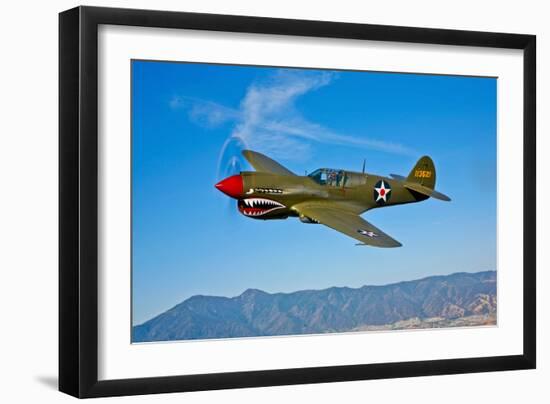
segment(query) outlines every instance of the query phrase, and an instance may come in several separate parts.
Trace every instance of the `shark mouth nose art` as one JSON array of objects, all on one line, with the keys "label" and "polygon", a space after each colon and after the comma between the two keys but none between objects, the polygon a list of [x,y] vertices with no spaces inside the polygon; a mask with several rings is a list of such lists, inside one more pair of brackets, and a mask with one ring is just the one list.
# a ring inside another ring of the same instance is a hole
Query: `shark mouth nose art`
[{"label": "shark mouth nose art", "polygon": [[259,198],[249,198],[245,199],[240,199],[238,202],[238,208],[240,212],[246,216],[261,216],[276,210],[280,209],[285,208],[285,205],[275,201],[269,199]]}]

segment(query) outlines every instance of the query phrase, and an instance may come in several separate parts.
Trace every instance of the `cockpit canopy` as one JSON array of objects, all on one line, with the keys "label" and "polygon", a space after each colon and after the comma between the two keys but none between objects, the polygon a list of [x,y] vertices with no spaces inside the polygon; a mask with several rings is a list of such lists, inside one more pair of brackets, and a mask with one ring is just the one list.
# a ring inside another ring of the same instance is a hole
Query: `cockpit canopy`
[{"label": "cockpit canopy", "polygon": [[316,170],[309,175],[314,181],[321,185],[338,186],[342,186],[342,181],[344,180],[345,174],[343,170],[338,170],[325,168],[321,168]]},{"label": "cockpit canopy", "polygon": [[321,168],[314,171],[307,176],[309,177],[320,185],[324,185],[336,187],[347,187],[361,185],[365,184],[367,177],[365,174],[361,173],[350,172],[338,169]]}]

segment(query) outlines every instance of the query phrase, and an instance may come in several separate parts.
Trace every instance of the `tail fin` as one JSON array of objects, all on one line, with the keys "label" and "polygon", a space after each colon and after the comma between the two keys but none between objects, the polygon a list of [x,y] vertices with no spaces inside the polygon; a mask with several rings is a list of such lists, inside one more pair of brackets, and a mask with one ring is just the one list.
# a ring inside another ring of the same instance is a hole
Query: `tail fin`
[{"label": "tail fin", "polygon": [[434,164],[432,160],[429,156],[422,156],[418,161],[409,174],[406,180],[407,181],[412,183],[416,183],[433,190],[435,187],[436,177],[436,173]]}]

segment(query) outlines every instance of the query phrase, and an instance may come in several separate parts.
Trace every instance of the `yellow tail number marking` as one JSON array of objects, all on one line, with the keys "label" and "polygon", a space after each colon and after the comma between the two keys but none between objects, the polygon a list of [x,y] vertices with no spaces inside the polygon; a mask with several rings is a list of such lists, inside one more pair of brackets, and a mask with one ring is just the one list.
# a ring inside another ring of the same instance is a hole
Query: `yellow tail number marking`
[{"label": "yellow tail number marking", "polygon": [[423,170],[415,170],[414,176],[417,178],[431,178],[432,173],[431,171]]}]

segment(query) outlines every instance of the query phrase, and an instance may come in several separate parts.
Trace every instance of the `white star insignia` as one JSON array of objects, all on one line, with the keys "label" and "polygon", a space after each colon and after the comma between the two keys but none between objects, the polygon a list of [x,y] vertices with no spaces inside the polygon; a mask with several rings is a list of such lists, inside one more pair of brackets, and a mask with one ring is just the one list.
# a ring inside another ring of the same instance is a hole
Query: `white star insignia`
[{"label": "white star insignia", "polygon": [[378,237],[378,236],[375,232],[371,231],[368,231],[359,229],[358,232],[363,235],[370,237]]},{"label": "white star insignia", "polygon": [[381,183],[380,187],[375,187],[376,192],[377,190],[378,196],[376,202],[380,201],[378,200],[384,200],[382,201],[387,202],[386,198],[391,191],[391,188],[386,188],[386,183],[383,181],[381,181]]}]

